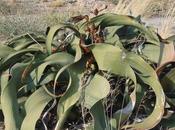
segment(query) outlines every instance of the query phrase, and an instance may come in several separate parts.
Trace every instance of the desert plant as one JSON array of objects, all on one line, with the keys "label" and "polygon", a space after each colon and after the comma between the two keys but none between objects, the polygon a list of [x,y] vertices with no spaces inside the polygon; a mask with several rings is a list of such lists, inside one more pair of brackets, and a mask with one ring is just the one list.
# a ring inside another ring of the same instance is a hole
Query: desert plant
[{"label": "desert plant", "polygon": [[[174,117],[174,94],[168,95],[170,91],[174,86],[174,79],[171,75],[175,72],[164,71],[165,64],[172,62],[171,57],[164,57],[169,54],[169,50],[164,47],[166,45],[172,45],[172,38],[167,39],[163,39],[152,29],[144,25],[140,19],[125,15],[120,15],[108,13],[99,15],[97,8],[93,13],[98,16],[91,18],[82,15],[71,18],[70,23],[56,25],[47,29],[46,35],[40,36],[29,33],[15,38],[8,42],[4,45],[0,44],[0,56],[1,102],[1,106],[5,119],[5,126],[6,130],[15,130],[19,129],[23,130],[48,129],[60,130],[65,129],[78,129],[101,130],[132,129],[142,130],[158,127],[172,128],[175,127],[168,119]],[[165,83],[170,80],[172,84],[167,88]],[[172,66],[168,67],[173,70]],[[172,54],[175,54],[173,49]],[[51,121],[52,126],[49,126]]]}]

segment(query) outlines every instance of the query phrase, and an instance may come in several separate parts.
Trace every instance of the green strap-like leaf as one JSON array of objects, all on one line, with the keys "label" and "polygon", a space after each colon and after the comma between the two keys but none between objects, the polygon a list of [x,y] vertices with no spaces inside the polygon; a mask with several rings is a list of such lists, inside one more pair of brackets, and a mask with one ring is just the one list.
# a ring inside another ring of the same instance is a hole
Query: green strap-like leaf
[{"label": "green strap-like leaf", "polygon": [[85,99],[84,103],[85,107],[88,107],[86,108],[91,109],[97,102],[106,97],[107,97],[108,93],[109,95],[110,89],[110,85],[108,81],[103,77],[97,74],[96,74],[90,82],[88,86],[86,86],[85,90],[84,94],[85,92]]},{"label": "green strap-like leaf", "polygon": [[[27,75],[31,75],[30,74],[36,67],[42,63],[40,60],[40,55],[39,57],[35,59],[35,63],[32,59],[32,62],[24,63],[16,63],[11,69],[11,78],[8,83],[2,90],[1,96],[2,106],[3,113],[5,114],[5,125],[7,130],[12,130],[10,129],[17,130],[20,128],[22,122],[21,122],[23,118],[23,113],[20,113],[19,110],[19,105],[17,99],[17,92],[18,88],[21,88],[26,83],[28,83],[28,79],[30,78],[26,78],[28,77]],[[22,82],[22,78],[24,73],[26,73],[25,75],[25,80],[26,81]],[[28,68],[29,66],[30,64],[30,68]],[[27,67],[27,71],[26,69]],[[10,61],[9,62],[10,64]]]},{"label": "green strap-like leaf", "polygon": [[25,104],[26,114],[26,115],[23,121],[21,128],[21,130],[35,130],[35,126],[37,121],[40,117],[42,112],[46,106],[53,98],[45,91],[43,87],[41,87],[33,93],[28,99]]},{"label": "green strap-like leaf", "polygon": [[144,56],[145,56],[151,61],[158,64],[159,65],[161,65],[168,62],[173,60],[175,56],[174,45],[171,43],[168,44],[160,43],[160,45],[146,44],[145,44],[143,49],[141,50]]},{"label": "green strap-like leaf", "polygon": [[132,53],[128,53],[126,59],[131,67],[139,71],[138,72],[138,73],[143,76],[148,77],[152,76],[156,79],[158,79],[157,76],[156,72],[154,71],[152,67],[139,56],[136,54]]},{"label": "green strap-like leaf", "polygon": [[99,23],[100,27],[103,28],[111,26],[115,26],[126,25],[132,26],[136,28],[146,36],[148,42],[152,43],[156,45],[160,44],[159,43],[159,41],[158,37],[155,32],[154,32],[148,28],[147,28],[143,25],[139,23],[136,19],[130,16],[122,15],[107,13],[105,14],[103,14],[93,18],[90,22],[91,23]]},{"label": "green strap-like leaf", "polygon": [[69,70],[69,72],[71,79],[71,85],[70,83],[66,92],[61,98],[59,102],[57,110],[58,112],[58,116],[60,117],[58,121],[56,126],[56,130],[60,130],[61,129],[66,118],[69,112],[72,107],[78,100],[80,96],[80,91],[78,91],[80,83],[80,76],[83,72],[85,68],[85,61],[88,60],[85,58],[83,58],[87,60],[84,61],[85,60],[81,60],[82,54],[81,50],[78,44],[76,46],[75,44],[76,53],[74,61],[71,63],[66,65],[59,70],[55,77],[55,81],[54,85],[59,77],[65,70]]},{"label": "green strap-like leaf", "polygon": [[[61,129],[64,122],[69,112],[73,105],[75,105],[75,103],[79,100],[81,92],[79,87],[80,87],[80,82],[81,76],[85,69],[85,65],[86,61],[85,63],[86,60],[81,60],[77,62],[69,66],[70,67],[66,69],[68,69],[72,80],[70,85],[66,92],[60,99],[57,110],[59,119],[56,126],[56,130],[60,130]],[[64,67],[63,71],[65,69]],[[61,72],[60,73],[61,75]]]},{"label": "green strap-like leaf", "polygon": [[160,81],[162,85],[165,92],[165,93],[169,93],[170,95],[174,93],[175,91],[175,69],[174,68],[169,72],[165,74],[167,75],[163,76],[163,79],[162,77]]},{"label": "green strap-like leaf", "polygon": [[40,50],[36,49],[23,49],[25,50],[17,51],[9,55],[3,59],[0,63],[0,70],[1,72],[7,69],[11,66],[19,61],[20,61],[22,56],[28,53],[33,53],[40,52]]},{"label": "green strap-like leaf", "polygon": [[123,128],[141,129],[150,129],[152,128],[159,123],[163,115],[164,111],[165,97],[162,87],[159,82],[157,76],[155,72],[151,67],[150,65],[145,62],[142,58],[135,54],[131,53],[127,55],[127,60],[131,66],[133,68],[139,72],[141,73],[138,75],[144,83],[150,86],[153,90],[156,96],[156,103],[153,111],[143,122],[129,125],[124,126]]},{"label": "green strap-like leaf", "polygon": [[19,51],[20,50],[25,49],[29,46],[33,44],[41,44],[45,43],[45,37],[43,36],[37,36],[33,34],[26,34],[16,37],[9,42],[8,45],[9,46],[14,48],[14,49]]},{"label": "green strap-like leaf", "polygon": [[76,36],[80,37],[80,33],[79,32],[74,26],[70,25],[58,24],[60,25],[58,25],[51,27],[47,36],[46,42],[46,46],[49,56],[52,52],[52,42],[55,35],[59,30],[64,28],[68,28],[74,31]]},{"label": "green strap-like leaf", "polygon": [[[121,76],[127,77],[131,79],[134,83],[136,88],[136,78],[134,72],[130,66],[129,65],[126,59],[127,55],[127,53],[123,52],[117,45],[116,47],[108,44],[103,44],[102,42],[102,44],[94,46],[92,49],[93,54],[97,62],[99,69],[102,70]],[[124,108],[123,108],[115,113],[116,124],[116,128],[119,124],[118,123],[119,116],[122,115],[122,118],[124,119],[123,117],[127,117],[125,119],[132,113],[133,110],[136,102],[136,89],[135,87],[133,91],[130,95],[130,100],[131,100],[128,105]]]},{"label": "green strap-like leaf", "polygon": [[18,103],[17,98],[16,92],[17,93],[16,89],[20,86],[22,86],[21,82],[20,84],[21,79],[21,75],[27,65],[25,64],[17,64],[12,68],[12,72],[11,74],[12,76],[10,80],[7,85],[1,88],[2,89],[1,96],[1,100],[2,110],[5,117],[5,125],[6,130],[19,130],[20,126],[21,126],[21,122],[22,120],[20,116]]},{"label": "green strap-like leaf", "polygon": [[40,80],[38,84],[42,86],[50,82],[51,80],[52,82],[55,78],[56,73],[52,72],[44,74],[42,78]]},{"label": "green strap-like leaf", "polygon": [[90,109],[92,116],[93,114],[94,122],[94,130],[107,130],[107,127],[110,125],[107,125],[107,119],[105,114],[105,110],[101,101],[104,98],[109,94],[110,90],[110,85],[108,81],[103,77],[97,74],[96,74],[90,82],[89,85],[87,85],[84,91],[85,98],[84,99],[84,103],[83,103],[86,108]]},{"label": "green strap-like leaf", "polygon": [[16,51],[12,48],[1,44],[0,47],[0,58],[3,58],[10,54],[15,52]]},{"label": "green strap-like leaf", "polygon": [[6,86],[8,83],[10,74],[8,69],[7,71],[5,71],[1,74],[0,78],[0,82],[1,90],[3,90]]},{"label": "green strap-like leaf", "polygon": [[98,45],[95,45],[92,49],[93,54],[100,70],[103,70],[108,72],[111,73],[122,76],[128,77],[133,80],[134,83],[136,83],[136,78],[134,73],[132,69],[129,65],[125,59],[127,54],[123,51],[117,46],[116,47],[108,44],[102,43]]},{"label": "green strap-like leaf", "polygon": [[108,120],[105,114],[105,110],[103,105],[101,101],[98,101],[96,104],[91,107],[90,111],[93,116],[94,122],[93,128],[94,126],[93,130],[108,130],[111,128],[109,128],[110,126],[108,124]]},{"label": "green strap-like leaf", "polygon": [[46,47],[49,55],[50,54],[52,53],[52,41],[54,37],[58,30],[62,28],[64,26],[62,25],[56,25],[58,26],[53,26],[52,29],[51,27],[47,36],[46,43]]},{"label": "green strap-like leaf", "polygon": [[41,78],[45,69],[48,65],[53,65],[55,64],[63,66],[71,63],[74,61],[74,57],[71,55],[67,53],[61,52],[59,53],[55,53],[49,56],[45,59],[44,58],[44,63],[39,66],[38,65],[37,72],[37,79],[39,82]]}]

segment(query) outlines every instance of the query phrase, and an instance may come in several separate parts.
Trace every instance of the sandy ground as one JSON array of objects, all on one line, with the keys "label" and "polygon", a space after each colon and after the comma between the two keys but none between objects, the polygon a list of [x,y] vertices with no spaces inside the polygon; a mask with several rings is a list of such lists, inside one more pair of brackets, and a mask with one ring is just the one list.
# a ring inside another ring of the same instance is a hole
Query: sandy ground
[{"label": "sandy ground", "polygon": [[[19,9],[18,13],[21,13],[21,15],[25,15],[24,13],[28,13],[26,15],[39,15],[45,13],[51,13],[55,12],[59,14],[62,14],[66,12],[77,11],[78,11],[82,14],[90,14],[90,11],[94,10],[96,8],[100,9],[107,5],[108,7],[105,11],[105,12],[109,12],[118,13],[114,11],[116,6],[117,5],[111,4],[113,3],[106,0],[84,0],[84,2],[73,2],[77,0],[65,0],[66,2],[66,4],[60,7],[58,7],[54,8],[50,6],[53,0],[47,0],[47,2],[43,2],[43,0],[17,0],[17,2],[16,4],[20,6],[23,5],[25,9],[25,11]],[[148,25],[154,26],[155,28],[159,28],[161,23],[162,18],[152,18],[150,19],[144,19],[145,23]],[[2,40],[3,42],[5,38],[1,33],[0,35],[0,43]],[[2,20],[3,17],[1,16],[0,20]],[[11,15],[14,17],[15,14]]]}]

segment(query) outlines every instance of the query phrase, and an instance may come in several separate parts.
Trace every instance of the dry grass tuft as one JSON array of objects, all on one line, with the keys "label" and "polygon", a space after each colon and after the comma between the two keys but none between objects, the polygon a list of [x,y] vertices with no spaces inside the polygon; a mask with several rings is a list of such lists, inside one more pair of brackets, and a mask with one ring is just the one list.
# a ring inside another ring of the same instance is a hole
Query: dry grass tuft
[{"label": "dry grass tuft", "polygon": [[65,5],[65,0],[55,0],[57,1],[53,1],[49,6],[50,7],[61,7]]},{"label": "dry grass tuft", "polygon": [[[170,4],[166,5],[167,6],[161,9],[164,12],[159,16],[162,17],[160,20],[161,25],[159,27],[158,31],[162,38],[166,38],[172,35],[173,33],[173,29],[175,22],[175,1],[169,0],[165,2],[166,1],[162,1],[146,0],[120,0],[117,5],[115,9],[115,12],[119,14],[136,16],[141,15],[145,17],[146,17],[145,14],[150,11],[152,11],[151,6],[156,2],[161,4],[162,5],[168,3]],[[163,14],[163,17],[162,16]]]},{"label": "dry grass tuft", "polygon": [[173,2],[170,6],[168,10],[167,10],[165,14],[161,19],[161,25],[158,31],[161,37],[163,38],[167,38],[172,35],[173,35],[173,29],[175,22],[175,7],[174,9],[175,5],[175,2]]},{"label": "dry grass tuft", "polygon": [[131,15],[134,16],[143,15],[146,11],[147,10],[149,5],[150,5],[153,0],[120,0],[117,5],[115,9],[115,12],[119,14]]}]

